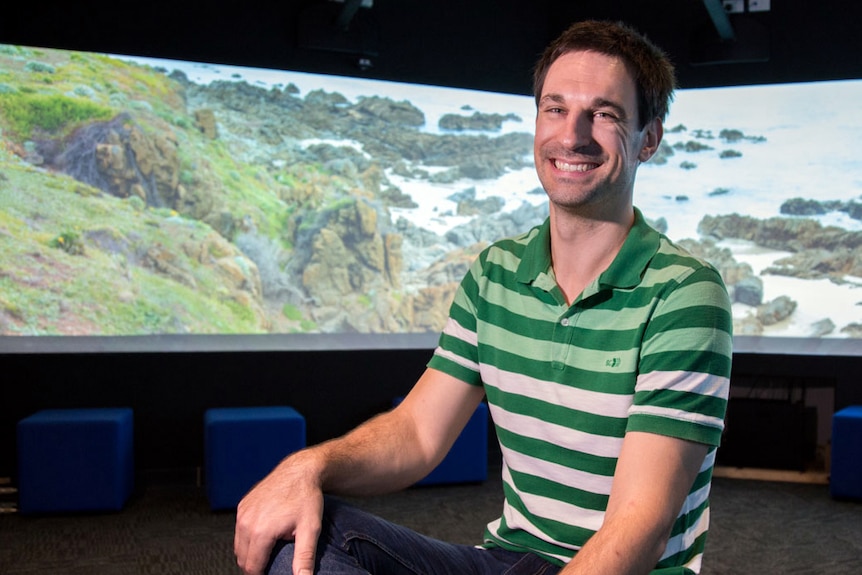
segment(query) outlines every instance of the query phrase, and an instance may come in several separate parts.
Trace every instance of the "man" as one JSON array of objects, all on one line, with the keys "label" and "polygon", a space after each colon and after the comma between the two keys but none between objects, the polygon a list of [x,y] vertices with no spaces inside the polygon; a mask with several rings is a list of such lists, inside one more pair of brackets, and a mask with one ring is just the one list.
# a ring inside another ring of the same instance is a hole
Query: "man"
[{"label": "man", "polygon": [[[673,68],[658,49],[625,25],[587,21],[573,25],[547,49],[534,72],[537,109],[534,151],[536,167],[551,204],[547,222],[516,238],[498,241],[479,256],[454,297],[449,320],[427,369],[402,403],[341,437],[286,457],[238,506],[235,547],[238,563],[248,573],[349,573],[572,573],[607,574],[690,573],[699,571],[708,524],[708,496],[715,450],[723,428],[731,361],[731,315],[727,294],[718,273],[650,228],[632,202],[636,169],[657,151],[674,86]],[[503,456],[504,507],[500,518],[488,525],[481,547],[453,545],[429,539],[356,510],[323,493],[362,495],[402,489],[420,479],[440,462],[483,397],[487,397]]]}]

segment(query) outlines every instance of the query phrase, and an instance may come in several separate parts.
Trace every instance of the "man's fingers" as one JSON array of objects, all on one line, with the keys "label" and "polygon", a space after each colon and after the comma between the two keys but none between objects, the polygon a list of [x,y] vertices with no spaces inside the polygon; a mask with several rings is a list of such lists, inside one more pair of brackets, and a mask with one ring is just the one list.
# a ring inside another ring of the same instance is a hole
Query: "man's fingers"
[{"label": "man's fingers", "polygon": [[238,531],[236,530],[234,540],[234,552],[237,564],[245,573],[246,557],[248,547],[247,539],[241,539]]},{"label": "man's fingers", "polygon": [[243,570],[244,574],[250,572],[246,569],[247,561],[247,555],[249,547],[249,537],[246,530],[242,528],[238,519],[234,535],[234,553],[236,557],[237,565]]},{"label": "man's fingers", "polygon": [[261,575],[271,560],[274,549],[280,540],[293,541],[294,559],[292,567],[294,573],[313,573],[316,547],[320,532],[323,507],[323,495],[315,479],[304,472],[302,464],[290,465],[298,455],[294,454],[292,459],[285,460],[247,494],[237,507],[234,549],[239,567],[248,575]]},{"label": "man's fingers", "polygon": [[319,526],[310,529],[307,525],[305,529],[298,529],[295,535],[294,546],[294,553],[292,569],[294,575],[312,575],[314,571],[317,545],[319,536]]},{"label": "man's fingers", "polygon": [[244,573],[251,575],[257,575],[262,574],[268,562],[273,548],[277,540],[272,534],[271,530],[260,529],[261,521],[250,521],[246,516],[241,502],[237,517],[237,526],[234,539],[234,551],[237,559],[237,563]]},{"label": "man's fingers", "polygon": [[244,573],[251,575],[261,574],[267,564],[274,541],[270,539],[265,540],[261,538],[256,540],[251,536],[245,534],[241,535],[237,531],[234,544],[234,550],[237,560],[237,565],[241,568]]},{"label": "man's fingers", "polygon": [[254,574],[262,574],[269,561],[271,552],[277,540],[268,539],[267,540],[251,541],[248,547],[245,557],[245,564],[242,566],[245,573]]}]

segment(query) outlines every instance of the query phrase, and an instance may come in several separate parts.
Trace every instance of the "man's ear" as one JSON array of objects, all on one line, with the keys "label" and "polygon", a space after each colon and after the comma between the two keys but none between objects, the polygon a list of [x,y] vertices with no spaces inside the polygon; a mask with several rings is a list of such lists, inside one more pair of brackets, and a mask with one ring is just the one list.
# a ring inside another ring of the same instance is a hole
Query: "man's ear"
[{"label": "man's ear", "polygon": [[639,160],[643,163],[648,161],[657,151],[663,136],[663,124],[660,118],[656,118],[644,127],[644,140],[643,145],[638,155]]}]

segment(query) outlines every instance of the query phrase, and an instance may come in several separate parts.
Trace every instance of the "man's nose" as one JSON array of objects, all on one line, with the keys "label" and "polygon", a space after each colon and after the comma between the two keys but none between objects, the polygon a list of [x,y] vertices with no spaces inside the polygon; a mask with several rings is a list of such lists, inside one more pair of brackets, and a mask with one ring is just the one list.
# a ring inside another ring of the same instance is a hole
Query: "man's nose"
[{"label": "man's nose", "polygon": [[564,132],[562,136],[562,142],[565,147],[569,149],[576,149],[587,146],[593,142],[593,128],[592,115],[585,113],[578,113],[576,114],[570,114],[564,127]]}]

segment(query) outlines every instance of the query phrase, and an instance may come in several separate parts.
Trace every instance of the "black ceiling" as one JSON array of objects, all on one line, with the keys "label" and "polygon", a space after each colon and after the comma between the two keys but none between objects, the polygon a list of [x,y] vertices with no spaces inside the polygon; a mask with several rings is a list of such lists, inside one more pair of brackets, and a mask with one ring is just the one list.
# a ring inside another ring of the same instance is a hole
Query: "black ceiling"
[{"label": "black ceiling", "polygon": [[[739,84],[862,78],[862,36],[857,29],[862,20],[862,3],[855,0],[770,0],[770,11],[729,15],[736,39],[721,42],[703,0],[373,0],[358,9],[344,28],[335,25],[348,3],[331,0],[289,0],[247,3],[191,0],[139,3],[96,0],[54,4],[20,0],[0,13],[0,42],[152,56],[347,75],[517,93],[530,93],[530,68],[546,43],[572,21],[588,18],[624,20],[642,30],[669,53],[677,65],[681,87],[687,88]],[[367,60],[371,67],[360,66],[360,58]]]}]

